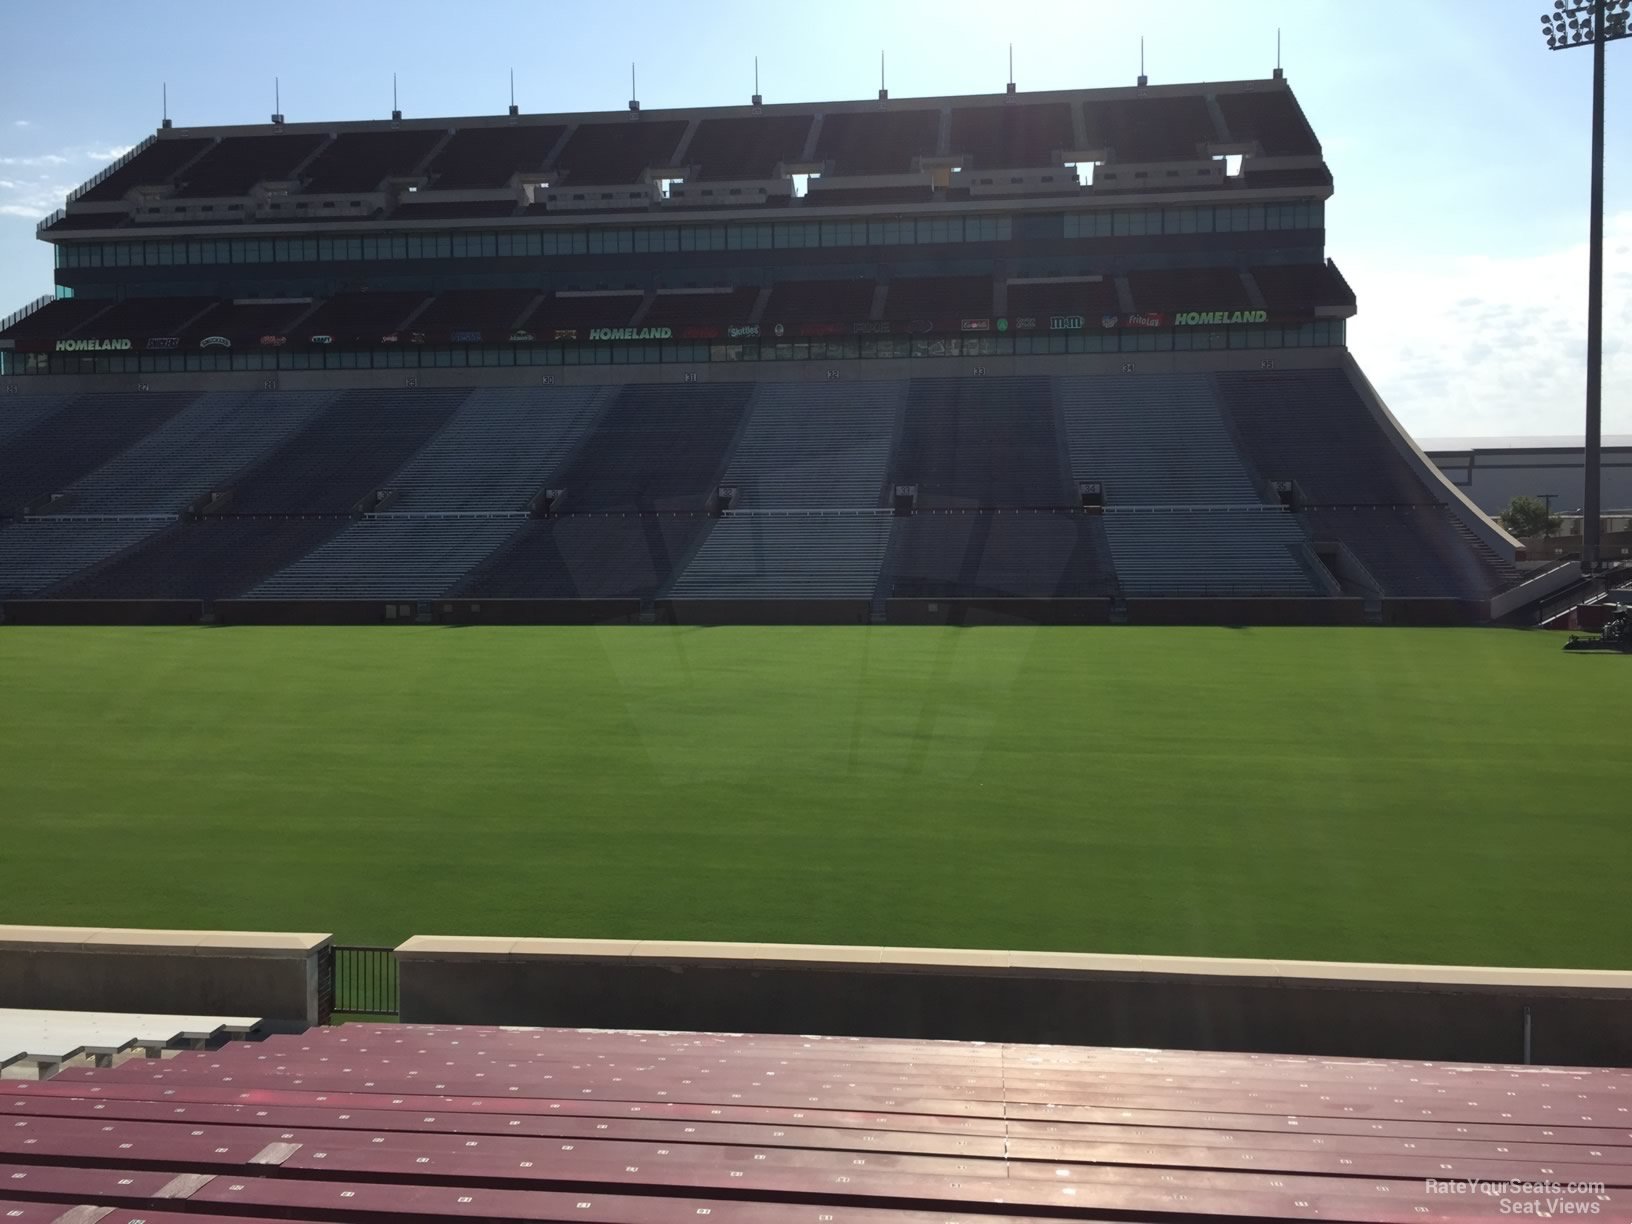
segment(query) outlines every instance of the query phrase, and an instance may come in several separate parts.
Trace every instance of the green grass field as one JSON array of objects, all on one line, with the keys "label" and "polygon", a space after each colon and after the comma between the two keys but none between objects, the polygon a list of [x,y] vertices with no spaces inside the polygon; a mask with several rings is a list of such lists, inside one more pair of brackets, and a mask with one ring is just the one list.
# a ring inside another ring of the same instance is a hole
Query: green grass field
[{"label": "green grass field", "polygon": [[559,628],[12,629],[0,633],[0,922],[334,931],[344,942],[393,942],[414,933],[733,939],[1632,968],[1625,895],[1632,855],[1627,732],[1632,659],[1565,655],[1556,636],[1500,631],[1263,629]]}]

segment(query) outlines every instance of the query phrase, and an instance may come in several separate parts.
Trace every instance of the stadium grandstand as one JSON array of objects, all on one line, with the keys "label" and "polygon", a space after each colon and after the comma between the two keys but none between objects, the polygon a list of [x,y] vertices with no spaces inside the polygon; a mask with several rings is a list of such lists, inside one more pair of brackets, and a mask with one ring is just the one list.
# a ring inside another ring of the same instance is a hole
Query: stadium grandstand
[{"label": "stadium grandstand", "polygon": [[[746,107],[160,129],[73,194],[38,230],[55,251],[56,291],[0,322],[0,592],[13,867],[3,919],[99,925],[0,925],[0,1224],[585,1220],[608,1224],[1024,1224],[1046,1220],[1466,1221],[1573,1214],[1625,1219],[1632,1196],[1632,982],[1618,909],[1624,745],[1540,634],[1347,630],[609,629],[599,625],[1457,625],[1543,621],[1590,583],[1566,557],[1534,559],[1478,503],[1504,467],[1477,451],[1430,458],[1399,425],[1345,347],[1357,300],[1325,247],[1331,169],[1281,70],[1261,81]],[[375,624],[556,623],[550,630],[12,629],[9,625]],[[1515,728],[1514,696],[1546,715],[1548,740]]]},{"label": "stadium grandstand", "polygon": [[1275,621],[1461,623],[1491,619],[1519,581],[1523,550],[1429,461],[1393,419],[1344,346],[1356,298],[1326,250],[1324,211],[1333,177],[1289,84],[1261,81],[734,108],[161,129],[79,189],[38,230],[55,251],[57,288],[0,328],[0,593],[12,615],[108,617],[141,600],[147,617],[324,620],[440,618],[903,621],[992,612],[1075,622],[1263,617]]}]

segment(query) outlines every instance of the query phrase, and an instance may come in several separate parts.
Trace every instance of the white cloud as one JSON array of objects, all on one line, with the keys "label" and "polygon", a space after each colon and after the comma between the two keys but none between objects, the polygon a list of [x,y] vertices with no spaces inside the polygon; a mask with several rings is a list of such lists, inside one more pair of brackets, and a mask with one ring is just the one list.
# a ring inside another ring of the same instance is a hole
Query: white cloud
[{"label": "white cloud", "polygon": [[78,184],[63,182],[43,173],[33,178],[0,178],[0,217],[18,217],[32,222],[39,220],[62,206],[66,195]]},{"label": "white cloud", "polygon": [[13,126],[20,128],[25,128],[31,126],[31,121],[24,119],[18,119],[13,121]]},{"label": "white cloud", "polygon": [[[1584,378],[1587,250],[1585,241],[1535,255],[1425,256],[1401,249],[1339,262],[1359,298],[1359,312],[1347,331],[1351,350],[1397,416],[1418,437],[1581,433],[1584,407]],[[1605,242],[1603,396],[1605,433],[1632,433],[1632,347],[1623,340],[1632,325],[1632,210],[1606,217]]]},{"label": "white cloud", "polygon": [[70,157],[59,154],[52,153],[39,155],[16,157],[0,157],[0,165],[15,167],[31,167],[64,165],[72,161]]},{"label": "white cloud", "polygon": [[99,170],[127,152],[131,146],[77,146],[46,153],[0,156],[0,169],[7,177],[0,177],[0,218],[18,218],[34,222],[62,207],[68,194]]}]

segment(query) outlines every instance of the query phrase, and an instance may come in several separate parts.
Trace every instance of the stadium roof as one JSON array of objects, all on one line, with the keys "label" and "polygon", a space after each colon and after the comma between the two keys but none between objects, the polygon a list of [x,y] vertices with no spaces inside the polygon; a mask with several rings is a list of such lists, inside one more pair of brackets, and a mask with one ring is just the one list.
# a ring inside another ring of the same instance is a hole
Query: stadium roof
[{"label": "stadium roof", "polygon": [[[940,203],[1066,197],[1217,192],[1326,196],[1333,185],[1317,139],[1284,78],[1217,83],[723,107],[162,128],[70,195],[67,209],[41,223],[41,236],[74,238],[107,227],[361,220],[405,204],[421,217],[494,215],[493,211],[595,213],[712,208],[759,211],[796,202],[793,178],[810,176],[809,206],[914,203],[913,191],[946,193]],[[1065,166],[1091,162],[1104,168],[1085,186]],[[1238,173],[1226,175],[1223,158],[1242,158]]]}]

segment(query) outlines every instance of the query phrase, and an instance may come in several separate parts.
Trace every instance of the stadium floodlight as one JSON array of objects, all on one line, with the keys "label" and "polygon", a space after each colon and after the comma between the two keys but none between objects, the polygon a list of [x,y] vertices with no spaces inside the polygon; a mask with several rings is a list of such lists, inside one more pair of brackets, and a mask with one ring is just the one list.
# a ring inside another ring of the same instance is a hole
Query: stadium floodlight
[{"label": "stadium floodlight", "polygon": [[1600,547],[1600,490],[1604,135],[1605,53],[1606,43],[1628,37],[1628,18],[1632,0],[1594,0],[1572,5],[1563,0],[1554,0],[1554,10],[1540,17],[1548,49],[1559,50],[1591,44],[1593,51],[1588,313],[1582,567],[1588,573],[1598,568]]}]

